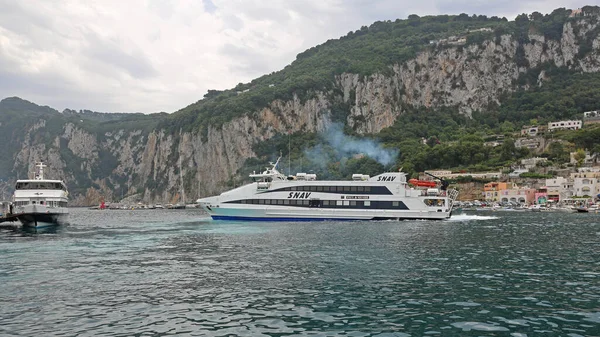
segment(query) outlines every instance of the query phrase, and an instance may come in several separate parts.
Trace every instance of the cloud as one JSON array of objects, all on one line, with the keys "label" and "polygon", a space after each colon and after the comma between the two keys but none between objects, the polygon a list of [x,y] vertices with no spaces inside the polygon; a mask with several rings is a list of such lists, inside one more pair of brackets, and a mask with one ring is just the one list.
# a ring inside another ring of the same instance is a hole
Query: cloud
[{"label": "cloud", "polygon": [[410,14],[426,15],[466,13],[505,16],[510,19],[521,13],[537,11],[547,13],[558,7],[577,8],[587,3],[577,0],[527,0],[517,1],[449,0],[412,2],[401,0],[194,0],[153,0],[53,1],[49,2],[0,0],[0,98],[16,95],[43,105],[49,105],[60,110],[64,108],[135,112],[175,111],[201,98],[208,89],[225,89],[282,68],[293,61],[298,53],[332,38],[337,38],[378,20],[393,20],[406,17]]}]

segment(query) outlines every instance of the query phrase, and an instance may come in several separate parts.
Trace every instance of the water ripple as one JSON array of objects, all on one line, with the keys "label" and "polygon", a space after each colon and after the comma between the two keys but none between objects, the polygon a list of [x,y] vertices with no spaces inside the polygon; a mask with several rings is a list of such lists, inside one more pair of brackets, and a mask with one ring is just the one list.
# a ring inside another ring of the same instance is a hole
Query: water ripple
[{"label": "water ripple", "polygon": [[598,222],[589,217],[567,214],[540,219],[535,214],[514,212],[506,215],[485,215],[448,222],[404,221],[337,223],[229,223],[206,220],[200,212],[134,211],[95,212],[75,209],[70,225],[50,233],[31,233],[0,229],[0,321],[0,335],[129,336],[133,335],[262,336],[304,335],[309,336],[529,336],[546,335],[587,336],[600,335],[600,282]]}]

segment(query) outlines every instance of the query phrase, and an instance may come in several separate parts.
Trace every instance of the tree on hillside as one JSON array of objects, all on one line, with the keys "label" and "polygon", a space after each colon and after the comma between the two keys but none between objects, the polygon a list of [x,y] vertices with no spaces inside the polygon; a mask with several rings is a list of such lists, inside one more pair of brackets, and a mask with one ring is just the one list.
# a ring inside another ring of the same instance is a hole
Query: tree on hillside
[{"label": "tree on hillside", "polygon": [[582,166],[584,162],[586,157],[586,153],[585,150],[581,149],[578,149],[575,153],[573,157],[576,161],[577,162],[577,166],[580,167]]}]

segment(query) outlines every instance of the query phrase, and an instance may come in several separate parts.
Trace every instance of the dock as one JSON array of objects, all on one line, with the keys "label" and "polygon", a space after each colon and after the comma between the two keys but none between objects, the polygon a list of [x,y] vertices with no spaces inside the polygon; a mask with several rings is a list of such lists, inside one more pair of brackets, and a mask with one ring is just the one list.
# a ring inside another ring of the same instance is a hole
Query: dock
[{"label": "dock", "polygon": [[13,222],[18,221],[17,216],[18,215],[12,214],[3,214],[1,215],[0,216],[0,223],[9,222]]}]

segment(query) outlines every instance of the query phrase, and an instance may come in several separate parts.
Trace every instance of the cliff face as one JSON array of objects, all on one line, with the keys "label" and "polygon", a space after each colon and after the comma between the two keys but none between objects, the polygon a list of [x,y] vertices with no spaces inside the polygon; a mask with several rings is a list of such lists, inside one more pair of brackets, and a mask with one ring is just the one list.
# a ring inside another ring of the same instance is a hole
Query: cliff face
[{"label": "cliff face", "polygon": [[[521,44],[528,66],[519,66],[516,57],[519,43],[509,35],[502,36],[499,42],[487,41],[480,45],[435,49],[420,53],[417,58],[401,65],[393,65],[393,76],[375,75],[364,79],[354,74],[345,74],[339,77],[337,82],[344,92],[344,101],[350,100],[350,92],[355,91],[355,98],[348,123],[361,133],[375,133],[392,124],[395,119],[402,111],[401,104],[426,107],[457,106],[462,112],[469,114],[476,110],[482,110],[490,103],[500,104],[499,98],[503,94],[511,92],[517,88],[515,84],[520,75],[536,67],[544,65],[565,66],[575,71],[588,72],[600,72],[599,36],[593,37],[593,51],[583,58],[577,58],[580,47],[578,41],[584,40],[587,33],[594,30],[599,25],[586,22],[578,22],[578,34],[574,33],[573,23],[567,22],[564,27],[561,41],[548,40],[533,33],[529,35],[530,42]],[[542,70],[538,84],[543,85],[544,74]]]},{"label": "cliff face", "polygon": [[[566,23],[560,41],[548,40],[531,32],[528,41],[521,44],[508,34],[479,44],[433,46],[406,63],[392,65],[390,72],[363,77],[349,72],[336,77],[333,91],[316,92],[308,99],[302,100],[295,96],[289,101],[275,100],[259,111],[251,111],[218,127],[209,127],[207,136],[203,137],[194,132],[169,132],[162,129],[147,130],[116,127],[112,130],[101,134],[90,131],[71,122],[62,125],[59,133],[44,141],[35,136],[47,128],[45,119],[41,118],[27,125],[25,140],[15,152],[13,171],[14,176],[33,170],[34,160],[45,160],[49,166],[48,176],[64,178],[71,188],[75,187],[75,204],[96,204],[100,198],[117,201],[126,196],[147,202],[178,202],[182,197],[182,182],[188,202],[199,197],[218,193],[227,188],[226,184],[247,159],[255,156],[251,144],[269,139],[279,133],[302,131],[310,132],[325,130],[331,106],[337,101],[344,101],[351,109],[346,123],[360,133],[376,133],[392,124],[407,106],[424,106],[428,107],[457,106],[465,115],[477,110],[484,110],[491,103],[499,104],[501,95],[516,90],[518,77],[535,68],[547,65],[568,68],[575,72],[600,72],[600,36],[592,36],[592,50],[579,58],[580,45],[599,25],[584,21]],[[536,85],[542,85],[546,78],[542,69]]]}]

